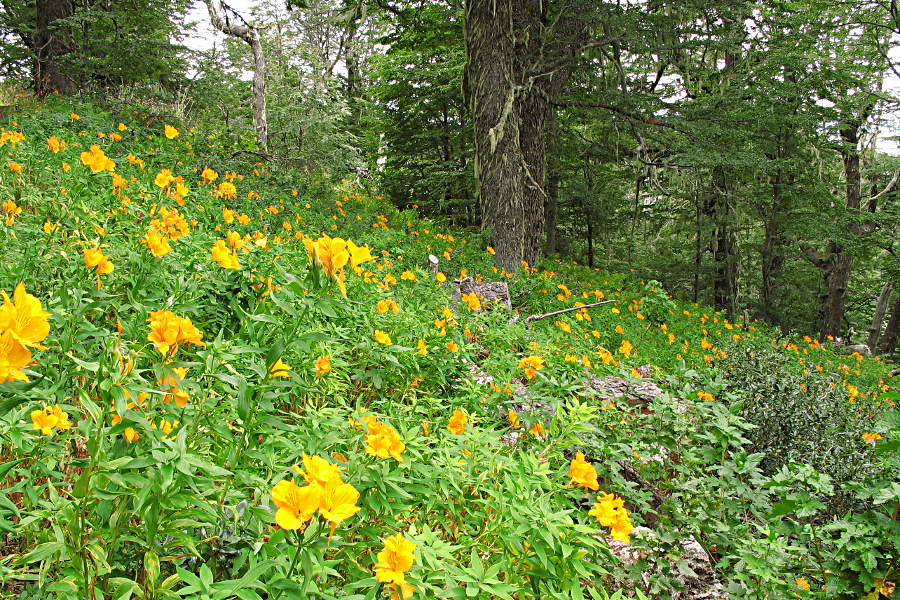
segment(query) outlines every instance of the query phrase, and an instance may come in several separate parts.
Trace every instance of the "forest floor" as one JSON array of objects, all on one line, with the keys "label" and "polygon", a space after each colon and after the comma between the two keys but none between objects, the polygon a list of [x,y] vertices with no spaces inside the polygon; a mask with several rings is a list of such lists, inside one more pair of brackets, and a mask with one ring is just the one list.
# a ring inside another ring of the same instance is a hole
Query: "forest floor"
[{"label": "forest floor", "polygon": [[[214,131],[194,131],[138,109],[114,115],[93,104],[69,105],[57,100],[5,110],[0,137],[0,289],[5,291],[0,317],[0,598],[288,598],[375,598],[382,591],[413,598],[818,598],[891,596],[900,564],[897,391],[880,359],[837,353],[826,344],[671,298],[659,283],[549,259],[513,274],[498,271],[478,231],[454,231],[345,182],[318,179],[262,163],[235,162]],[[475,292],[452,298],[453,288],[465,277],[508,284],[511,310]],[[439,258],[438,274],[429,271],[428,255]],[[573,310],[526,322],[525,316]]]}]

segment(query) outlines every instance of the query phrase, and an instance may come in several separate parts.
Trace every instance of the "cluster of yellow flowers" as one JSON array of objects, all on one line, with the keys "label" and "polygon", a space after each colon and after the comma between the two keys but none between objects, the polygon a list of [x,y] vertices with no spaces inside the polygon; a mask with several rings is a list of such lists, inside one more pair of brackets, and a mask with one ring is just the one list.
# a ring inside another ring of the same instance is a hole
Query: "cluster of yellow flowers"
[{"label": "cluster of yellow flowers", "polygon": [[16,217],[22,213],[22,208],[15,203],[12,199],[8,199],[0,205],[0,213],[2,213],[4,217],[6,225],[10,227],[14,225]]},{"label": "cluster of yellow flowers", "polygon": [[154,180],[154,184],[161,189],[166,192],[167,196],[174,199],[179,206],[184,206],[184,197],[188,195],[189,189],[182,176],[174,176],[170,169],[162,169],[156,176]]},{"label": "cluster of yellow flowers", "polygon": [[[630,537],[633,527],[628,511],[624,507],[624,500],[612,494],[600,492],[592,509],[588,514],[595,517],[602,527],[611,527],[611,535],[614,539],[630,544]],[[584,454],[579,451],[571,462],[568,474],[570,481],[567,487],[583,487],[587,489],[597,491],[599,490],[598,477],[596,470],[590,462],[586,461]]]},{"label": "cluster of yellow flowers", "polygon": [[404,460],[401,455],[405,449],[405,444],[400,438],[399,434],[392,426],[379,422],[376,416],[366,416],[361,419],[367,427],[368,433],[366,440],[366,452],[373,456],[381,458],[393,458],[402,464]]},{"label": "cluster of yellow flowers", "polygon": [[598,475],[593,465],[585,460],[585,455],[579,451],[571,462],[568,474],[570,481],[567,487],[583,487],[595,491],[599,489],[599,485],[597,479]]},{"label": "cluster of yellow flowers", "polygon": [[370,249],[366,246],[358,246],[350,240],[345,240],[341,238],[332,238],[325,234],[316,240],[306,237],[302,238],[310,258],[324,271],[327,276],[332,278],[336,281],[343,296],[347,296],[345,281],[345,268],[348,263],[356,270],[360,264],[374,260]]},{"label": "cluster of yellow flowers", "polygon": [[454,409],[447,426],[448,431],[455,435],[460,435],[466,431],[466,424],[468,420],[468,416],[462,411],[458,409]]},{"label": "cluster of yellow flowers", "polygon": [[24,284],[20,282],[15,289],[12,301],[5,291],[2,291],[3,304],[0,308],[0,384],[15,381],[29,381],[22,369],[33,363],[30,348],[44,349],[40,344],[49,334],[50,326],[48,321],[49,313],[43,310],[39,300],[34,296],[26,292]]},{"label": "cluster of yellow flowers", "polygon": [[59,405],[47,406],[42,409],[35,410],[30,413],[33,428],[40,431],[42,435],[54,435],[54,429],[61,431],[69,429],[72,425],[68,418],[68,414],[63,411]]},{"label": "cluster of yellow flowers", "polygon": [[226,241],[220,239],[215,242],[211,249],[211,253],[213,261],[218,263],[224,269],[238,270],[241,268],[235,250],[226,243]]},{"label": "cluster of yellow flowers", "polygon": [[601,526],[611,528],[610,534],[614,539],[626,543],[630,543],[630,535],[633,529],[633,525],[628,512],[625,508],[623,499],[610,493],[600,492],[596,502],[588,514],[595,517]]},{"label": "cluster of yellow flowers", "polygon": [[296,466],[292,467],[304,478],[306,485],[300,488],[292,479],[279,481],[272,489],[272,499],[277,508],[275,519],[279,527],[288,530],[302,529],[318,512],[331,526],[332,533],[340,523],[356,514],[361,508],[355,504],[359,498],[359,492],[350,484],[343,482],[339,467],[318,456],[309,456],[302,454],[303,470]]},{"label": "cluster of yellow flowers", "polygon": [[406,582],[405,575],[411,568],[415,559],[413,552],[416,546],[412,541],[407,540],[401,533],[384,539],[384,549],[378,553],[375,567],[376,581],[386,584],[386,589],[390,594],[391,600],[398,600],[401,596],[403,600],[407,600],[412,597],[414,590],[413,586]]},{"label": "cluster of yellow flowers", "polygon": [[216,188],[213,194],[215,197],[229,199],[235,199],[237,195],[236,185],[229,181],[222,181]]},{"label": "cluster of yellow flowers", "polygon": [[543,369],[545,365],[545,362],[543,358],[539,356],[529,356],[522,359],[518,364],[518,368],[523,370],[526,376],[529,380],[534,378],[539,370]]},{"label": "cluster of yellow flowers", "polygon": [[20,141],[26,140],[25,136],[22,132],[0,129],[0,148],[8,143],[14,148]]},{"label": "cluster of yellow flowers", "polygon": [[114,161],[107,157],[102,149],[97,145],[91,145],[89,151],[85,151],[80,154],[81,162],[86,166],[94,173],[98,173],[106,170],[110,171],[114,171],[116,166]]},{"label": "cluster of yellow flowers", "polygon": [[147,338],[163,356],[174,356],[180,344],[188,343],[199,346],[206,346],[202,339],[202,333],[193,324],[189,318],[181,317],[167,310],[160,310],[149,313],[148,321],[150,330]]}]

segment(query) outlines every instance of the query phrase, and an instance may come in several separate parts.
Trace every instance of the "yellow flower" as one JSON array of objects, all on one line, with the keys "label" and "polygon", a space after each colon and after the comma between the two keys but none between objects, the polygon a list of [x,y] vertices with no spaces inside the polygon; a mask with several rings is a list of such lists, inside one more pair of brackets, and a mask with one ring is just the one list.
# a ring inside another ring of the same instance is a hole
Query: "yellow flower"
[{"label": "yellow flower", "polygon": [[867,444],[875,445],[877,441],[882,439],[882,434],[875,432],[876,433],[865,432],[861,435]]},{"label": "yellow flower", "polygon": [[115,168],[115,163],[107,157],[101,148],[97,145],[91,145],[89,151],[81,152],[80,156],[81,162],[86,166],[90,168],[93,173],[98,173],[106,170],[113,171]]},{"label": "yellow flower", "polygon": [[167,124],[164,127],[164,136],[171,140],[179,136],[179,131],[175,128]]},{"label": "yellow flower", "polygon": [[630,358],[634,350],[634,347],[631,342],[627,340],[623,340],[618,350],[620,354],[624,355],[626,358]]},{"label": "yellow flower", "polygon": [[45,409],[31,411],[31,417],[34,429],[40,430],[42,435],[53,435],[55,427],[57,423],[57,417],[51,413],[49,415]]},{"label": "yellow flower", "polygon": [[158,187],[162,189],[166,188],[171,184],[174,179],[172,172],[168,169],[162,169],[156,176],[154,180],[154,184]]},{"label": "yellow flower", "polygon": [[87,269],[95,268],[98,275],[110,273],[114,271],[114,265],[109,259],[109,257],[104,255],[101,249],[84,249],[84,255],[85,265]]},{"label": "yellow flower", "polygon": [[422,339],[419,339],[417,343],[417,353],[420,355],[425,356],[428,354],[428,350],[426,342]]},{"label": "yellow flower", "polygon": [[449,351],[453,353],[457,353],[459,350],[459,346],[456,342],[450,341],[451,342],[446,342],[445,345]]},{"label": "yellow flower", "polygon": [[17,174],[21,174],[22,172],[22,168],[21,164],[18,163],[13,161],[9,161],[7,165],[10,171]]},{"label": "yellow flower", "polygon": [[466,425],[468,418],[464,412],[458,409],[454,409],[447,426],[448,431],[455,435],[460,435],[466,431]]},{"label": "yellow flower", "polygon": [[32,363],[32,357],[30,351],[18,341],[12,331],[8,330],[0,333],[0,384],[16,381],[30,381],[22,369]]},{"label": "yellow flower", "polygon": [[592,509],[588,514],[595,517],[602,526],[611,528],[610,534],[614,539],[626,543],[630,543],[630,535],[633,529],[633,524],[627,511],[624,507],[624,500],[614,495],[601,492],[598,496],[597,501]]},{"label": "yellow flower", "polygon": [[381,458],[393,458],[402,464],[404,460],[401,455],[405,449],[405,445],[402,441],[397,431],[389,425],[383,424],[377,421],[373,416],[368,419],[364,418],[369,429],[369,434],[366,440],[366,452],[371,455]]},{"label": "yellow flower", "polygon": [[149,313],[148,321],[150,332],[147,337],[148,341],[152,342],[158,351],[165,356],[175,354],[179,345],[185,343],[201,346],[207,345],[202,341],[202,333],[193,324],[190,319],[179,316],[169,311],[162,310]]},{"label": "yellow flower", "polygon": [[136,430],[131,427],[127,427],[123,432],[123,436],[125,440],[129,443],[133,443],[137,441],[140,437]]},{"label": "yellow flower", "polygon": [[120,122],[119,122],[117,127],[119,131],[125,132],[128,128],[124,123]]},{"label": "yellow flower", "polygon": [[808,580],[804,578],[795,578],[795,583],[797,587],[803,590],[808,591],[811,589],[810,584]]},{"label": "yellow flower", "polygon": [[206,166],[201,173],[201,179],[206,183],[212,183],[218,178],[219,174],[214,170]]},{"label": "yellow flower", "polygon": [[38,344],[46,338],[50,330],[48,319],[50,314],[42,309],[39,299],[26,292],[24,284],[20,282],[15,288],[12,301],[5,291],[1,291],[4,302],[0,309],[0,332],[9,331],[14,339],[24,346],[29,346],[44,349]]},{"label": "yellow flower", "polygon": [[379,343],[385,345],[391,345],[392,341],[389,335],[385,332],[381,330],[375,330],[374,335],[374,339]]},{"label": "yellow flower", "polygon": [[522,359],[518,365],[518,368],[523,370],[527,378],[531,379],[535,377],[538,371],[544,368],[545,362],[543,358],[538,356],[530,356]]},{"label": "yellow flower", "polygon": [[217,262],[223,269],[238,270],[241,268],[235,251],[227,245],[225,241],[220,239],[215,242],[211,249],[211,254],[214,262]]},{"label": "yellow flower", "polygon": [[569,487],[574,487],[578,486],[593,490],[598,490],[597,473],[592,464],[586,461],[583,453],[579,451],[576,455],[576,458],[571,461],[568,475],[570,479]]},{"label": "yellow flower", "polygon": [[65,150],[67,146],[66,142],[57,136],[53,136],[47,139],[47,145],[48,149],[54,153],[58,153]]},{"label": "yellow flower", "polygon": [[538,422],[533,424],[529,430],[529,434],[533,436],[542,438],[546,436],[546,431],[542,423]]},{"label": "yellow flower", "polygon": [[436,280],[441,283],[445,283],[447,279],[446,275],[441,272],[438,272],[436,276]]},{"label": "yellow flower", "polygon": [[399,306],[397,302],[392,298],[388,298],[380,301],[376,304],[376,309],[379,314],[384,314],[391,310],[395,314],[399,313]]},{"label": "yellow flower", "polygon": [[518,429],[521,425],[518,415],[516,411],[511,408],[508,412],[508,418],[510,425],[513,429]]},{"label": "yellow flower", "polygon": [[351,485],[343,482],[339,478],[329,481],[322,489],[322,496],[320,502],[320,509],[322,516],[332,524],[332,530],[344,520],[356,514],[362,508],[355,505],[360,496],[359,492]]},{"label": "yellow flower", "polygon": [[323,488],[334,481],[341,482],[340,471],[338,466],[328,462],[327,460],[319,456],[309,456],[304,452],[302,455],[303,470],[296,466],[293,467],[296,472],[302,476],[308,485],[315,485]]},{"label": "yellow flower", "polygon": [[301,488],[291,480],[281,480],[272,488],[272,500],[278,509],[275,516],[276,523],[284,530],[294,530],[302,528],[314,515],[321,503],[322,491],[320,487],[307,485]]},{"label": "yellow flower", "polygon": [[492,255],[492,256],[496,254],[496,253],[495,249],[491,246],[487,246],[486,250],[488,254]]},{"label": "yellow flower", "polygon": [[56,224],[51,223],[50,221],[46,221],[43,226],[43,230],[47,235],[51,235],[58,227],[58,223]]},{"label": "yellow flower", "polygon": [[416,546],[412,541],[405,539],[401,533],[384,539],[384,549],[378,553],[375,567],[376,581],[386,583],[393,594],[402,594],[403,599],[406,600],[412,596],[413,588],[405,581],[405,573],[410,570],[415,560],[414,551]]},{"label": "yellow flower", "polygon": [[470,311],[475,312],[481,310],[482,306],[480,300],[477,295],[473,293],[463,294],[461,297],[462,300],[467,306]]},{"label": "yellow flower", "polygon": [[162,391],[165,391],[164,402],[167,404],[174,400],[177,406],[183,408],[187,403],[189,399],[188,393],[180,387],[186,376],[188,369],[187,367],[176,367],[172,369],[172,373],[166,375],[161,379],[157,381],[157,385],[164,386]]},{"label": "yellow flower", "polygon": [[155,257],[160,258],[172,250],[167,238],[157,232],[149,229],[141,243],[147,246],[153,255]]},{"label": "yellow flower", "polygon": [[45,407],[39,410],[35,410],[30,413],[33,425],[33,429],[40,430],[42,435],[53,435],[55,428],[61,431],[68,429],[72,426],[68,419],[68,415],[63,411],[59,405]]},{"label": "yellow flower", "polygon": [[401,275],[401,280],[408,281],[415,281],[417,280],[416,276],[412,271],[407,269]]},{"label": "yellow flower", "polygon": [[280,358],[270,367],[269,371],[272,377],[281,378],[290,378],[290,373],[291,367]]},{"label": "yellow flower", "polygon": [[324,355],[317,358],[315,362],[315,366],[316,370],[315,375],[316,377],[320,377],[330,372],[332,368],[330,362],[330,358],[328,355]]}]

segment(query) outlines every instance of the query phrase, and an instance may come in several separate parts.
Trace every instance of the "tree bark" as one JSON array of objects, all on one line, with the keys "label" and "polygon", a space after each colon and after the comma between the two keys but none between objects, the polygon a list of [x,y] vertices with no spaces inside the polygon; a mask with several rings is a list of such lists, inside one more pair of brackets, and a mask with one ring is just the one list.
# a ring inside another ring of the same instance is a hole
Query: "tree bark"
[{"label": "tree bark", "polygon": [[765,235],[761,253],[761,275],[762,279],[760,292],[761,310],[761,317],[765,322],[775,325],[780,324],[779,311],[778,307],[780,298],[780,281],[785,257],[784,250],[786,242],[782,224],[782,216],[784,205],[783,191],[782,186],[784,174],[780,169],[774,176],[772,184],[772,199],[769,212],[765,219]]},{"label": "tree bark", "polygon": [[879,354],[892,356],[895,351],[900,333],[900,297],[899,295],[893,306],[890,319],[889,319],[881,338],[881,344],[879,348]]},{"label": "tree bark", "polygon": [[506,270],[518,269],[523,260],[533,266],[539,259],[544,231],[544,221],[546,157],[545,132],[552,102],[571,75],[571,62],[585,27],[578,18],[561,15],[553,20],[554,30],[549,41],[545,32],[551,3],[544,0],[466,0],[465,35],[467,58],[464,76],[464,93],[474,122],[475,136],[475,172],[482,215],[482,228],[492,232],[492,244],[496,250],[495,263]]},{"label": "tree bark", "polygon": [[549,255],[558,253],[557,227],[558,215],[559,185],[561,178],[560,172],[555,170],[551,170],[548,176],[547,189],[547,200],[545,213],[546,221],[545,225],[546,235],[545,254]]},{"label": "tree bark", "polygon": [[69,0],[36,0],[36,26],[34,38],[35,61],[34,82],[36,93],[42,97],[54,92],[65,93],[71,91],[72,81],[64,75],[59,60],[71,50],[73,42],[57,21],[73,16],[73,6]]},{"label": "tree bark", "polygon": [[517,270],[524,255],[524,163],[519,146],[520,117],[515,107],[520,81],[516,80],[517,69],[513,62],[515,47],[512,0],[468,0],[466,4],[465,35],[467,58],[464,73],[464,92],[473,118],[475,150],[474,161],[475,176],[482,214],[482,229],[490,230],[496,265],[510,272]]},{"label": "tree bark", "polygon": [[725,309],[733,315],[738,313],[738,264],[736,236],[734,232],[734,208],[729,183],[724,167],[718,166],[713,169],[713,189],[711,193],[711,211],[714,222],[714,245],[713,249],[714,263],[714,305],[716,309]]},{"label": "tree bark", "polygon": [[887,281],[884,285],[878,297],[871,325],[869,329],[869,334],[867,344],[873,353],[877,353],[877,348],[881,335],[883,322],[886,315],[887,309],[893,290],[893,284]]},{"label": "tree bark", "polygon": [[[268,147],[268,135],[266,101],[266,63],[258,28],[249,24],[232,10],[225,7],[221,0],[206,0],[211,22],[214,27],[225,34],[242,39],[250,45],[254,63],[254,74],[252,86],[252,109],[254,129],[256,133],[257,142],[265,152]],[[233,17],[240,19],[239,23]]]}]

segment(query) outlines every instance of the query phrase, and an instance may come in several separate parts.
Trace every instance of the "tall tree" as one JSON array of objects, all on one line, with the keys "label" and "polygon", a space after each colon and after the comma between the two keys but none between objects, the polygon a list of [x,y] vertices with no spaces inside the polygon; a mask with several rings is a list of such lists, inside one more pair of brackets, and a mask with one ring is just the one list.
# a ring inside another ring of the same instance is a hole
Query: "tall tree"
[{"label": "tall tree", "polygon": [[35,0],[36,24],[34,36],[35,65],[34,72],[34,85],[37,95],[44,96],[54,91],[66,94],[73,86],[73,81],[64,74],[65,69],[60,61],[73,49],[73,42],[64,21],[73,16],[73,3],[69,0]]},{"label": "tall tree", "polygon": [[253,58],[254,72],[252,87],[252,105],[253,123],[257,141],[260,147],[265,150],[268,146],[268,124],[266,106],[266,64],[265,57],[258,27],[249,23],[238,13],[226,5],[220,0],[206,0],[212,25],[225,34],[244,40],[250,46]]},{"label": "tall tree", "polygon": [[541,251],[544,224],[545,182],[545,129],[551,105],[571,74],[571,65],[579,50],[586,27],[584,19],[578,15],[578,4],[532,0],[468,0],[465,4],[465,37],[467,61],[464,76],[464,91],[474,124],[475,146],[475,169],[483,228],[491,231],[496,264],[509,271],[518,269],[522,262],[535,264]]}]

